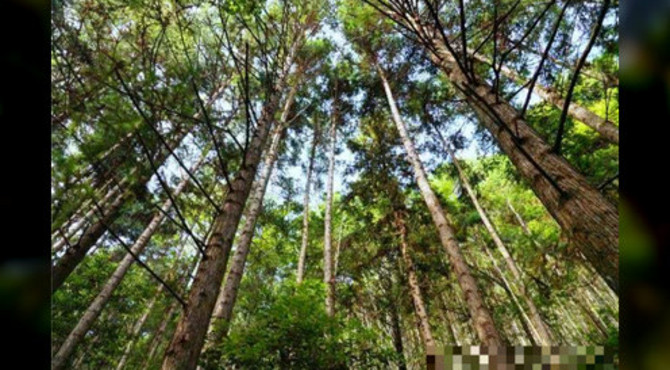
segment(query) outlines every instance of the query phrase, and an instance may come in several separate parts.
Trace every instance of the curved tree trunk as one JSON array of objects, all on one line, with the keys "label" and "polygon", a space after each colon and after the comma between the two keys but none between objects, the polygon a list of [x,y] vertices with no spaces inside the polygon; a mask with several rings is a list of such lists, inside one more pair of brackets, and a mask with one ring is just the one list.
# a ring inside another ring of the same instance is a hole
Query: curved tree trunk
[{"label": "curved tree trunk", "polygon": [[378,72],[384,88],[393,118],[401,137],[406,151],[407,157],[413,168],[415,179],[437,229],[442,244],[449,259],[452,268],[458,278],[459,284],[462,290],[479,338],[484,345],[491,346],[503,345],[494,322],[488,310],[485,305],[475,281],[461,253],[459,244],[456,240],[453,228],[446,218],[438,199],[431,188],[417,152],[404,124],[401,118],[389,85],[381,68],[375,65]]}]

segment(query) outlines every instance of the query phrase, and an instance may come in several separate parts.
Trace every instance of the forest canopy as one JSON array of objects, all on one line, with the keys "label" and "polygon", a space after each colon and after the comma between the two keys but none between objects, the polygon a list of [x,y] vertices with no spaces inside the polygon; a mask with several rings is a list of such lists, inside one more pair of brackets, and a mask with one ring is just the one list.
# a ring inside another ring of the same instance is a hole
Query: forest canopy
[{"label": "forest canopy", "polygon": [[453,345],[524,346],[618,345],[618,167],[618,1],[438,0],[269,0],[262,2],[243,0],[59,0],[52,3],[51,81],[52,109],[52,365],[53,369],[382,368],[425,368],[427,347]]}]

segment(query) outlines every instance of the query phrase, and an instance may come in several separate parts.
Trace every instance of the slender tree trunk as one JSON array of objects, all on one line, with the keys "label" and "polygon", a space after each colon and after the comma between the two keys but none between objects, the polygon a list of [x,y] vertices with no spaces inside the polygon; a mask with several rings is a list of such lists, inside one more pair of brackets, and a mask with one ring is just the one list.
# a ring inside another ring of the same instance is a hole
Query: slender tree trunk
[{"label": "slender tree trunk", "polygon": [[[165,286],[161,284],[139,320],[135,324],[130,334],[130,339],[119,362],[116,367],[116,370],[120,370],[124,368],[131,352],[143,327],[147,320],[157,300],[164,291],[165,290]],[[183,244],[177,255],[174,263],[168,274],[171,276],[177,271],[179,262],[185,246]],[[188,276],[187,274],[178,279],[178,288],[181,288],[181,284],[183,284]],[[203,160],[209,150],[207,149],[201,160]],[[176,305],[176,302],[172,303]]]},{"label": "slender tree trunk", "polygon": [[495,258],[488,249],[487,245],[483,245],[482,247],[492,263],[497,274],[503,282],[505,290],[508,294],[513,303],[516,310],[521,319],[524,329],[527,333],[533,345],[547,346],[550,343],[541,343],[541,339],[533,322],[528,316],[512,290],[509,282],[504,275]]},{"label": "slender tree trunk", "polygon": [[129,198],[133,196],[132,192],[127,191],[120,195],[104,210],[105,214],[97,221],[87,229],[75,244],[68,248],[61,258],[58,259],[52,269],[52,293],[58,290],[62,285],[66,279],[79,264],[101,236],[107,231],[106,225],[110,225],[117,217],[121,208]]},{"label": "slender tree trunk", "polygon": [[496,140],[502,151],[507,154],[522,176],[529,181],[532,189],[577,248],[582,251],[589,261],[603,277],[614,291],[618,293],[618,213],[616,207],[612,204],[561,156],[552,152],[552,148],[519,116],[519,112],[508,102],[501,100],[487,83],[480,80],[471,80],[462,73],[446,46],[440,34],[433,25],[420,25],[415,17],[410,26],[419,33],[430,38],[430,46],[435,50],[430,53],[431,60],[441,69],[464,96],[479,118],[480,122]]},{"label": "slender tree trunk", "polygon": [[222,292],[219,296],[213,313],[205,350],[218,344],[227,334],[240,283],[243,275],[246,261],[255,231],[256,222],[261,212],[264,196],[277,158],[282,137],[286,127],[289,113],[294,101],[299,85],[296,81],[289,92],[279,123],[274,130],[269,148],[267,149],[262,170],[254,186],[247,209],[244,226],[241,232],[235,253]]},{"label": "slender tree trunk", "polygon": [[442,244],[449,259],[451,266],[457,277],[479,337],[483,344],[489,346],[497,346],[502,344],[494,322],[482,299],[478,288],[461,253],[453,228],[447,220],[437,197],[431,188],[419,157],[410,138],[404,123],[401,118],[389,85],[381,68],[376,64],[386,94],[393,118],[401,137],[407,154],[408,160],[411,163],[418,187],[427,206],[437,229]]},{"label": "slender tree trunk", "polygon": [[319,131],[318,122],[315,122],[309,160],[305,182],[305,191],[303,201],[303,215],[302,236],[300,253],[298,261],[297,282],[299,285],[304,278],[306,258],[308,244],[309,224],[309,213],[310,207],[309,203],[310,199],[311,179],[313,171],[315,160],[316,149],[318,145],[318,141]]},{"label": "slender tree trunk", "polygon": [[394,347],[398,358],[398,364],[399,370],[406,370],[407,368],[405,359],[404,354],[404,350],[402,337],[402,333],[400,325],[400,319],[397,308],[394,302],[390,302],[391,329],[391,333]]},{"label": "slender tree trunk", "polygon": [[172,318],[173,312],[178,308],[177,304],[178,304],[175,300],[168,308],[163,318],[160,323],[158,328],[150,342],[148,349],[149,350],[140,368],[146,369],[151,362],[163,338],[163,334]]},{"label": "slender tree trunk", "polygon": [[[52,370],[62,369],[78,344],[83,338],[98,317],[116,289],[120,285],[128,270],[135,261],[133,254],[138,256],[143,252],[153,235],[158,229],[165,218],[165,215],[173,205],[168,197],[161,207],[162,211],[157,211],[145,229],[135,242],[131,247],[132,254],[127,253],[107,282],[83,315],[75,327],[61,346],[52,363]],[[183,178],[173,192],[173,197],[178,197],[186,187],[189,181],[189,176],[185,174]],[[198,162],[192,167],[191,172],[196,172],[204,162],[208,150],[207,149]]]},{"label": "slender tree trunk", "polygon": [[[98,208],[92,206],[87,212],[76,220],[72,219],[73,223],[68,225],[63,234],[66,236],[67,240],[72,240],[88,221],[92,219],[95,215]],[[114,187],[106,192],[102,200],[98,204],[104,208],[113,199],[121,194],[119,187]],[[52,252],[57,253],[67,244],[66,239],[61,236],[59,234],[52,246]],[[85,208],[91,201],[83,203],[81,208]],[[124,184],[126,179],[122,179],[119,184]]]},{"label": "slender tree trunk", "polygon": [[327,192],[324,221],[324,281],[326,285],[326,311],[329,316],[334,316],[335,294],[335,278],[333,274],[332,243],[332,213],[333,191],[335,160],[335,151],[337,135],[337,124],[338,118],[337,82],[335,88],[335,97],[332,104],[332,112],[330,130],[329,163],[326,188]]},{"label": "slender tree trunk", "polygon": [[435,342],[430,327],[427,313],[420,288],[414,265],[408,250],[407,241],[407,231],[402,211],[394,211],[394,222],[400,238],[400,249],[404,265],[407,275],[410,292],[419,324],[420,331],[423,341],[425,347],[435,347]]},{"label": "slender tree trunk", "polygon": [[[613,123],[587,109],[576,103],[571,101],[568,112],[569,116],[583,123],[587,126],[600,134],[603,138],[612,143],[619,145],[619,128]],[[534,87],[533,91],[544,100],[552,104],[562,111],[565,101],[557,90],[536,83]],[[503,66],[501,69],[504,75],[521,85],[526,83],[521,76],[509,68]],[[482,55],[476,54],[475,58],[485,63],[490,63],[490,61]]]},{"label": "slender tree trunk", "polygon": [[192,284],[184,314],[178,324],[163,361],[162,369],[194,369],[203,345],[213,310],[220,291],[228,257],[239,222],[242,215],[243,207],[250,193],[253,179],[256,174],[262,151],[271,128],[281,93],[284,89],[288,72],[299,44],[299,37],[294,42],[287,57],[259,118],[242,166],[233,180],[223,206],[222,212],[215,218],[206,249]]},{"label": "slender tree trunk", "polygon": [[[52,268],[52,293],[59,289],[65,280],[79,264],[84,258],[88,252],[105,232],[107,228],[119,215],[119,211],[123,205],[133,199],[135,194],[131,190],[126,190],[107,208],[104,216],[90,227],[86,231],[75,245],[68,249]],[[174,133],[172,139],[167,142],[168,146],[172,149],[177,148],[189,131],[189,127],[181,125]],[[168,158],[169,154],[165,147],[159,146],[154,156],[154,160],[157,164],[162,164]],[[154,172],[147,168],[140,173],[137,183],[144,187],[151,178]],[[228,83],[224,81],[213,94],[204,106],[208,107],[223,93]],[[202,113],[199,112],[193,115],[193,119],[198,119]]]},{"label": "slender tree trunk", "polygon": [[440,293],[439,300],[443,307],[443,312],[447,316],[443,320],[448,327],[453,342],[447,344],[450,345],[455,345],[460,346],[462,341],[460,339],[460,334],[459,334],[456,326],[458,321],[457,321],[455,316],[453,312],[446,303],[444,296]]},{"label": "slender tree trunk", "polygon": [[130,334],[130,339],[126,345],[124,352],[121,357],[116,367],[116,370],[120,370],[124,368],[126,364],[133,347],[134,347],[136,339],[149,316],[155,304],[159,297],[163,292],[165,286],[160,285],[156,292],[147,306],[144,312],[140,318],[135,324]]},{"label": "slender tree trunk", "polygon": [[[469,181],[465,172],[461,166],[460,161],[456,158],[455,153],[442,135],[439,130],[435,129],[444,147],[457,170],[458,175],[463,187],[478,213],[486,229],[493,240],[495,245],[503,256],[506,263],[514,278],[513,283],[509,288],[514,292],[513,286],[519,292],[518,294],[524,302],[528,308],[530,316],[529,317],[524,314],[524,318],[531,320],[534,334],[533,338],[538,345],[547,346],[551,344],[551,332],[540,315],[539,311],[530,297],[527,290],[520,271],[511,255],[499,235],[496,229],[481,205]],[[486,253],[490,253],[485,247]],[[523,308],[519,307],[522,313]],[[504,278],[500,270],[500,275]],[[506,285],[508,284],[505,278]]]},{"label": "slender tree trunk", "polygon": [[[135,197],[135,193],[131,189],[127,189],[117,196],[113,202],[105,209],[103,209],[104,215],[86,230],[77,242],[77,243],[68,248],[64,254],[55,264],[52,269],[52,293],[59,289],[67,278],[81,262],[103,234],[107,231],[107,227],[111,225],[119,216],[121,208]],[[141,174],[137,182],[143,186],[150,180],[153,174],[151,170],[147,169],[147,171]],[[163,148],[159,148],[157,154],[155,154],[156,162],[163,163],[167,158],[169,153]],[[188,133],[184,130],[177,133],[175,139],[169,144],[171,148],[175,148]],[[95,211],[99,211],[95,206],[94,204]]]},{"label": "slender tree trunk", "polygon": [[81,351],[81,355],[74,361],[72,368],[75,369],[80,369],[87,354],[91,351],[94,346],[98,341],[100,337],[96,334],[91,340],[83,351]]},{"label": "slender tree trunk", "polygon": [[337,278],[339,258],[339,256],[341,249],[342,238],[343,230],[343,226],[346,220],[346,215],[344,215],[339,225],[338,236],[337,242],[333,258],[333,275],[335,279]]},{"label": "slender tree trunk", "polygon": [[598,315],[594,312],[592,307],[588,303],[584,302],[583,295],[577,294],[575,301],[578,307],[584,312],[591,322],[597,329],[604,339],[608,337],[608,330],[605,324]]}]

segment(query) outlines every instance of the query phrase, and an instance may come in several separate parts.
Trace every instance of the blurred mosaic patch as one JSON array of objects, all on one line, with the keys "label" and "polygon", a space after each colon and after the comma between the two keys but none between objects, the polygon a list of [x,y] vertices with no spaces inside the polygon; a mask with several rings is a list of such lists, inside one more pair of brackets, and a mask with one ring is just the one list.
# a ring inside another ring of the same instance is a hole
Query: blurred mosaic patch
[{"label": "blurred mosaic patch", "polygon": [[444,347],[428,347],[427,352],[427,369],[432,370],[551,370],[613,370],[618,368],[613,361],[613,348],[602,346],[521,346],[497,347],[475,346],[448,346]]}]

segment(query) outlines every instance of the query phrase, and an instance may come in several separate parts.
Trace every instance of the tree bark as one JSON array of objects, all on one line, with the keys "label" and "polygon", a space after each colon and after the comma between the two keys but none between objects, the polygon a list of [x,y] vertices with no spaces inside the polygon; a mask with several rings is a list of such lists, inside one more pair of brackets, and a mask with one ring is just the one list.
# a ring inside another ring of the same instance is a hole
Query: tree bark
[{"label": "tree bark", "polygon": [[327,191],[324,221],[324,282],[326,285],[326,311],[329,316],[334,316],[335,294],[335,278],[333,274],[332,243],[332,213],[333,191],[335,160],[335,151],[337,135],[338,105],[337,94],[337,81],[335,87],[335,97],[332,104],[331,123],[329,131],[330,140],[329,155],[329,163],[326,187]]},{"label": "tree bark", "polygon": [[[52,293],[59,289],[65,280],[85,257],[88,252],[105,232],[107,228],[119,215],[119,211],[123,205],[133,199],[135,194],[131,190],[126,190],[114,201],[106,211],[104,216],[90,227],[86,231],[75,245],[68,249],[52,268]],[[173,133],[173,137],[166,144],[172,149],[177,148],[189,131],[189,127],[182,125]],[[159,146],[154,157],[154,161],[158,164],[163,164],[170,154],[165,147]],[[149,168],[145,168],[139,174],[137,183],[144,187],[154,174]],[[206,103],[205,107],[209,107],[224,91],[228,82],[223,82]],[[202,113],[199,112],[193,115],[193,119],[198,119]]]},{"label": "tree bark", "polygon": [[452,269],[456,274],[479,337],[483,344],[489,346],[498,346],[502,344],[494,322],[482,299],[478,288],[461,253],[459,244],[456,240],[453,228],[446,218],[438,199],[430,186],[422,164],[413,143],[410,138],[404,123],[401,118],[389,85],[381,68],[375,65],[381,79],[391,111],[393,120],[397,127],[403,142],[408,160],[412,164],[415,179],[437,229],[442,244],[449,259]]},{"label": "tree bark", "polygon": [[400,249],[403,262],[407,275],[409,288],[416,314],[419,324],[419,328],[423,341],[425,347],[435,347],[435,343],[430,326],[427,313],[420,288],[414,265],[408,250],[407,241],[407,230],[402,211],[394,211],[394,222],[400,238]]},{"label": "tree bark", "polygon": [[527,179],[532,189],[577,248],[582,251],[589,261],[614,291],[618,293],[618,211],[613,205],[561,156],[551,151],[551,147],[520,117],[518,111],[508,102],[502,100],[493,92],[492,87],[480,80],[471,80],[462,73],[435,27],[419,25],[415,18],[411,26],[423,35],[428,35],[434,51],[430,53],[431,60],[441,69],[464,96],[479,118],[480,122],[496,140],[500,148],[507,155],[523,177]]},{"label": "tree bark", "polygon": [[404,350],[402,337],[402,333],[400,325],[400,319],[397,308],[394,302],[390,302],[391,332],[393,343],[394,348],[396,352],[398,359],[398,364],[399,370],[406,370],[407,368],[405,359],[404,354]]},{"label": "tree bark", "polygon": [[151,362],[163,338],[163,334],[172,318],[173,313],[177,308],[177,302],[173,302],[168,308],[164,316],[159,325],[158,330],[154,334],[149,346],[149,350],[141,367],[141,368],[146,369]]},{"label": "tree bark", "polygon": [[257,123],[255,131],[242,165],[235,177],[225,200],[222,211],[215,219],[205,252],[193,281],[184,313],[178,324],[163,361],[162,369],[194,369],[203,346],[213,309],[220,291],[229,253],[242,213],[244,204],[249,196],[252,184],[273,120],[281,93],[284,89],[288,72],[299,44],[300,36],[292,45],[277,79],[270,92]]},{"label": "tree bark", "polygon": [[289,92],[279,123],[274,130],[270,146],[267,150],[264,161],[264,166],[255,184],[247,210],[244,225],[239,238],[235,254],[221,294],[219,296],[214,311],[205,350],[218,344],[227,334],[240,283],[243,275],[246,261],[255,231],[256,222],[261,212],[263,201],[274,166],[277,159],[283,133],[286,127],[289,113],[294,101],[298,88],[298,83],[294,83]]},{"label": "tree bark", "polygon": [[305,191],[303,201],[303,215],[302,234],[301,247],[298,262],[297,276],[296,280],[299,285],[302,282],[304,278],[306,258],[308,244],[309,224],[309,213],[310,207],[309,203],[310,199],[311,179],[314,167],[316,150],[318,143],[319,129],[318,122],[315,122],[309,160],[305,182]]},{"label": "tree bark", "polygon": [[85,231],[79,239],[77,243],[68,248],[61,258],[58,259],[52,269],[52,294],[60,288],[67,278],[85,257],[89,250],[94,246],[97,241],[107,230],[106,225],[110,225],[117,217],[121,208],[129,198],[133,196],[132,192],[126,191],[115,198],[108,208],[101,210],[106,213]]},{"label": "tree bark", "polygon": [[116,367],[116,370],[120,370],[124,368],[129,357],[131,351],[134,346],[136,339],[149,316],[159,296],[163,293],[164,287],[163,285],[160,285],[156,292],[147,306],[144,312],[140,318],[135,324],[130,334],[130,339],[126,345],[124,352],[121,357]]},{"label": "tree bark", "polygon": [[521,318],[522,324],[530,339],[533,345],[547,346],[551,343],[542,343],[536,327],[534,326],[534,322],[530,319],[519,302],[510,285],[499,266],[495,258],[488,249],[486,245],[482,245],[482,246],[492,263],[497,274],[503,282],[505,291],[507,292],[515,307],[517,312]]},{"label": "tree bark", "polygon": [[[576,103],[571,100],[568,112],[569,116],[583,123],[590,128],[597,132],[601,136],[608,141],[615,144],[619,145],[619,128],[613,122],[609,121]],[[534,87],[533,91],[544,100],[552,104],[562,111],[565,101],[557,90],[544,86],[537,82]],[[519,85],[523,85],[527,82],[514,71],[504,65],[501,69],[504,75],[513,80]],[[476,54],[474,57],[482,62],[490,64],[490,61],[482,55]]]},{"label": "tree bark", "polygon": [[[461,166],[460,161],[456,158],[455,153],[450,146],[441,133],[435,127],[435,129],[446,151],[451,158],[463,187],[478,213],[485,227],[505,261],[514,278],[513,283],[510,287],[511,291],[513,286],[528,308],[530,316],[523,315],[525,320],[529,319],[533,322],[528,324],[533,327],[534,341],[539,345],[548,347],[551,343],[551,332],[540,315],[539,311],[530,297],[527,290],[520,271],[515,262],[490,219],[488,215],[481,205],[469,181],[465,172]],[[485,247],[487,253],[491,253]],[[502,271],[499,271],[503,279]],[[522,313],[523,308],[519,307]],[[510,283],[505,280],[506,284]]]},{"label": "tree bark", "polygon": [[[165,219],[165,214],[169,211],[172,206],[171,200],[167,198],[161,207],[162,211],[157,211],[145,229],[135,242],[131,247],[132,254],[128,252],[119,264],[110,278],[93,301],[62,345],[52,361],[52,368],[55,370],[63,368],[79,343],[94,323],[111,297],[113,293],[120,284],[131,266],[135,261],[134,255],[139,256],[144,250],[148,244],[151,238]],[[185,174],[183,178],[173,192],[173,197],[178,197],[186,187],[189,181],[189,176]],[[203,155],[196,164],[192,167],[191,172],[196,172],[204,162],[208,149]],[[163,286],[162,284],[159,290],[162,290]]]}]

